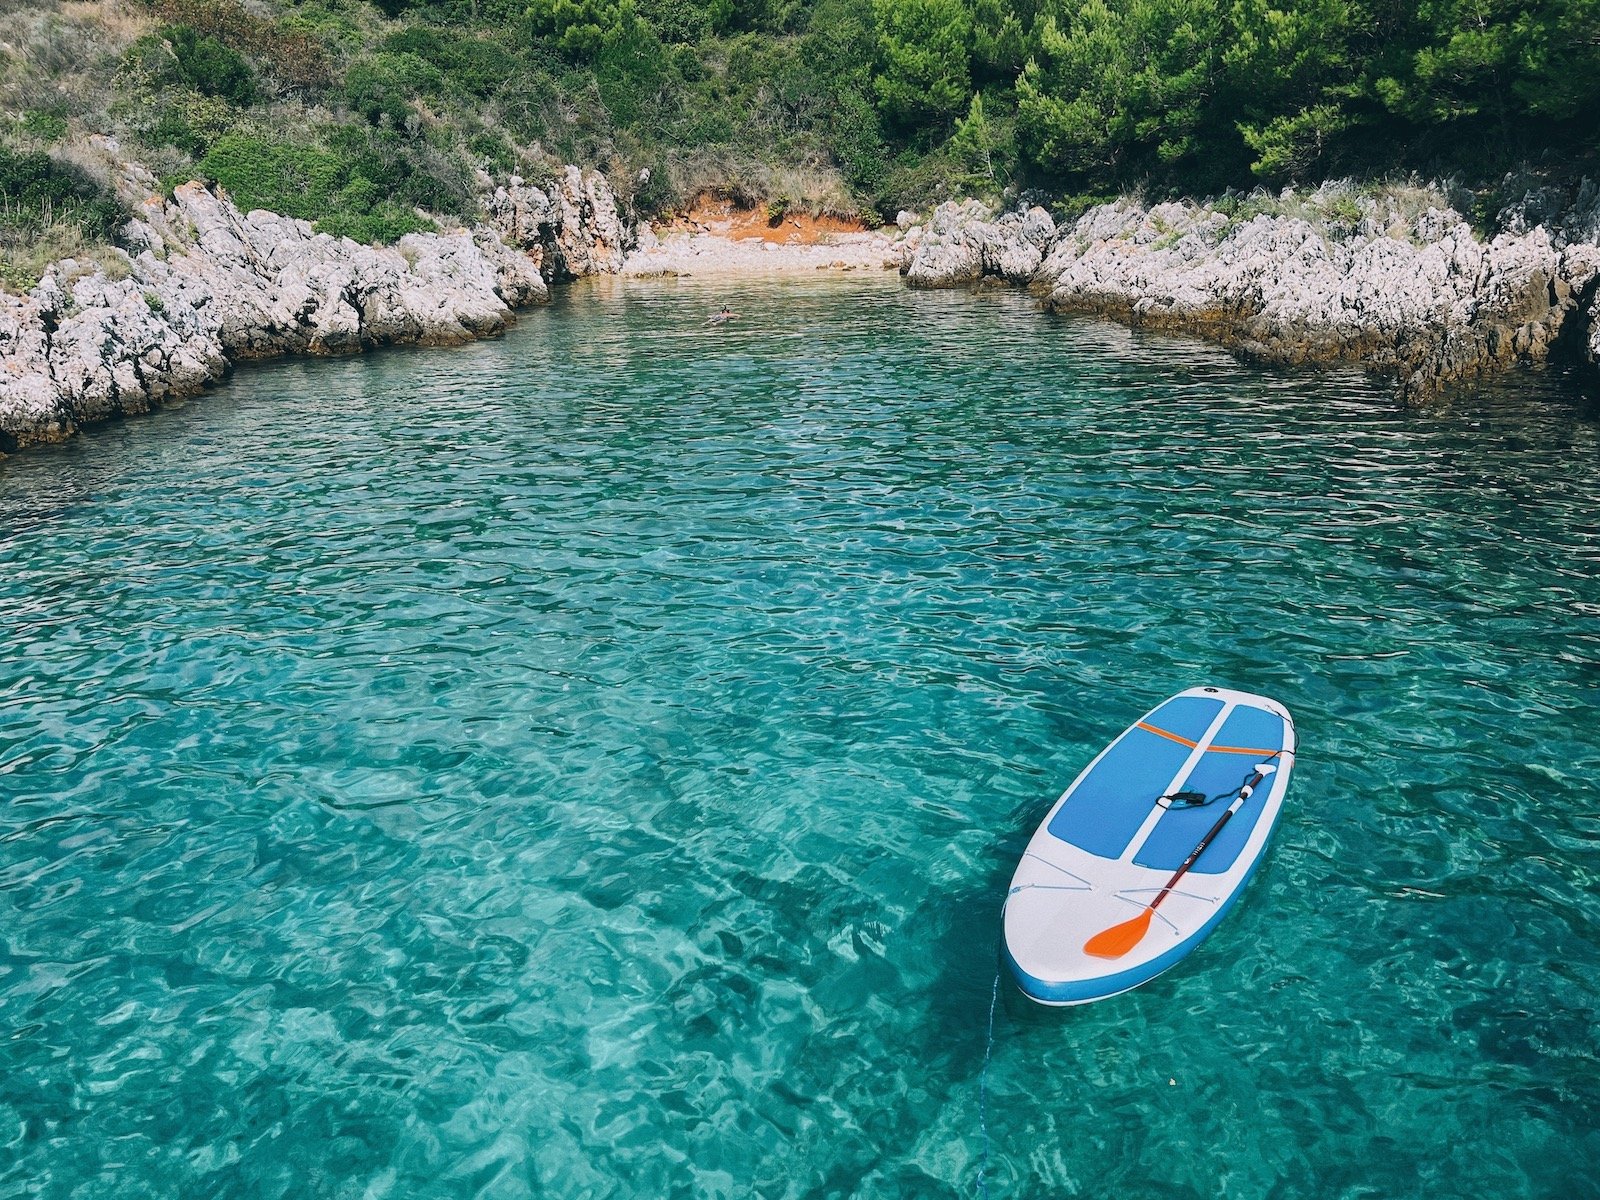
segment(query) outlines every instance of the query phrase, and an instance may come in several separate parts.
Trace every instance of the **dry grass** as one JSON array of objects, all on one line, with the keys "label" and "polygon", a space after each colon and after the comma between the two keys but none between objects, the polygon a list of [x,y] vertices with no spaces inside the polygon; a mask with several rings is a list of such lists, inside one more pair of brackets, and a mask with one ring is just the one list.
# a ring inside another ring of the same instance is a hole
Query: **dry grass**
[{"label": "dry grass", "polygon": [[130,270],[126,256],[102,243],[87,238],[77,222],[59,216],[47,207],[42,214],[24,213],[0,206],[0,284],[5,290],[20,294],[36,285],[46,268],[63,259],[77,260],[78,268],[74,277],[99,269],[113,279],[127,278]]},{"label": "dry grass", "polygon": [[78,119],[89,128],[103,132],[110,128],[108,104],[114,93],[113,82],[120,57],[136,38],[152,27],[151,19],[120,0],[79,0],[69,3],[29,4],[0,0],[0,106],[15,113],[38,108],[56,108]]},{"label": "dry grass", "polygon": [[1259,187],[1247,195],[1228,194],[1205,205],[1229,217],[1229,232],[1261,214],[1302,220],[1331,242],[1385,236],[1415,242],[1430,210],[1450,211],[1452,204],[1441,187],[1412,180],[1386,180],[1358,182],[1350,180],[1332,180],[1312,189],[1287,188],[1276,194]]},{"label": "dry grass", "polygon": [[753,209],[770,201],[786,200],[790,209],[807,211],[814,217],[827,216],[848,219],[858,216],[858,207],[837,170],[820,164],[775,166],[720,147],[680,151],[668,156],[665,164],[672,191],[686,203],[703,193],[725,198],[742,208]]}]

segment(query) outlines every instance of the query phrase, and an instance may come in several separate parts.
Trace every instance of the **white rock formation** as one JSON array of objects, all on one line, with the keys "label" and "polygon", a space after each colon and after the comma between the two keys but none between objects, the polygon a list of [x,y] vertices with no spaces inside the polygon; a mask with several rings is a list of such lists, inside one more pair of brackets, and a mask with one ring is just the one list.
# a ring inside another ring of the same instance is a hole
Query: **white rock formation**
[{"label": "white rock formation", "polygon": [[995,217],[991,210],[976,200],[940,204],[926,226],[913,227],[907,234],[907,254],[903,272],[911,286],[936,288],[973,284],[988,275],[1018,284],[1026,284],[1036,272],[1055,239],[1055,223],[1048,213],[1040,206]]},{"label": "white rock formation", "polygon": [[519,176],[511,176],[505,185],[494,186],[485,176],[480,182],[488,185],[484,204],[494,224],[508,243],[529,253],[541,266],[545,278],[551,282],[597,274],[619,273],[631,241],[609,185],[601,172],[569,166],[548,185],[548,191],[529,184]]},{"label": "white rock formation", "polygon": [[1092,210],[1064,233],[1034,279],[1055,310],[1100,312],[1139,324],[1207,333],[1254,360],[1283,364],[1352,360],[1397,373],[1405,393],[1424,396],[1443,383],[1518,361],[1539,361],[1545,357],[1597,273],[1581,254],[1568,253],[1543,225],[1481,241],[1454,210],[1431,208],[1403,226],[1365,221],[1341,237],[1298,216],[1260,214],[1240,223],[1211,208],[1186,204],[1138,205],[1126,201]]},{"label": "white rock formation", "polygon": [[[493,229],[409,235],[391,247],[372,247],[314,232],[308,223],[261,211],[243,214],[224,198],[193,182],[177,188],[170,202],[152,194],[148,185],[126,237],[133,253],[121,257],[127,278],[111,279],[101,267],[69,260],[55,264],[25,298],[0,294],[0,448],[63,439],[84,423],[145,410],[165,396],[194,392],[226,372],[230,360],[299,352],[336,355],[390,343],[451,344],[495,333],[514,321],[513,309],[549,296],[536,263],[504,243]],[[136,185],[153,184],[131,167],[129,178]]]}]

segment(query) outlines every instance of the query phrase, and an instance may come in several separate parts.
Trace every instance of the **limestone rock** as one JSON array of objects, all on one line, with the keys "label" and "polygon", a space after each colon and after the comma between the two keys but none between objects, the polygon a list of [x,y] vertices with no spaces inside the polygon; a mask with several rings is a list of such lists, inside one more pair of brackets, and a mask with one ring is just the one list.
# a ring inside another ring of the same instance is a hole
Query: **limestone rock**
[{"label": "limestone rock", "polygon": [[0,449],[59,440],[71,432],[71,422],[60,403],[60,397],[49,370],[50,334],[39,303],[32,297],[18,297],[0,292]]},{"label": "limestone rock", "polygon": [[1018,284],[1027,283],[1041,265],[1055,237],[1055,223],[1040,206],[996,218],[989,208],[974,200],[948,202],[936,208],[927,225],[907,231],[908,254],[904,271],[908,285],[935,288],[971,285],[990,275]]},{"label": "limestone rock", "polygon": [[618,211],[614,194],[601,172],[569,166],[543,190],[516,176],[486,192],[484,203],[495,227],[509,244],[524,250],[538,264],[545,278],[552,282],[585,276],[620,273],[631,239]]},{"label": "limestone rock", "polygon": [[1279,197],[1280,213],[1263,212],[1242,221],[1212,206],[1167,203],[1148,208],[1126,201],[1091,209],[1060,237],[1035,276],[1055,310],[1100,312],[1132,323],[1197,332],[1216,338],[1246,357],[1278,365],[1348,360],[1395,372],[1406,396],[1425,397],[1447,383],[1520,361],[1539,361],[1547,357],[1569,318],[1595,320],[1577,312],[1598,271],[1595,262],[1540,224],[1481,242],[1461,215],[1440,201],[1410,220],[1368,199],[1359,221],[1314,223],[1296,210],[1349,212],[1350,202],[1336,207],[1325,194]]},{"label": "limestone rock", "polygon": [[[125,278],[110,278],[102,267],[68,260],[54,265],[27,298],[4,296],[0,311],[0,448],[63,439],[84,423],[147,410],[164,397],[192,393],[224,375],[231,360],[298,352],[339,355],[389,343],[449,344],[497,333],[515,320],[513,309],[549,297],[536,263],[508,246],[493,229],[409,235],[393,247],[373,247],[315,232],[308,223],[266,212],[240,213],[226,198],[195,182],[178,187],[171,201],[147,193],[123,239],[135,253],[121,256]],[[146,183],[129,168],[133,185]]]}]

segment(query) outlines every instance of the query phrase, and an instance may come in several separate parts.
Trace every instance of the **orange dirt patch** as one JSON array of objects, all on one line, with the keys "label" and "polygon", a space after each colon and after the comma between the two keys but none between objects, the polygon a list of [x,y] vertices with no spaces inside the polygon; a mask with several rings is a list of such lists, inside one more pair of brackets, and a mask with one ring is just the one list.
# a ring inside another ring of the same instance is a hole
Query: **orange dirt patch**
[{"label": "orange dirt patch", "polygon": [[656,227],[659,233],[711,234],[734,240],[756,240],[785,245],[813,245],[821,243],[831,236],[867,232],[867,227],[861,222],[824,215],[815,218],[803,209],[785,214],[777,225],[770,225],[764,208],[742,209],[729,201],[702,195],[697,197],[688,212]]}]

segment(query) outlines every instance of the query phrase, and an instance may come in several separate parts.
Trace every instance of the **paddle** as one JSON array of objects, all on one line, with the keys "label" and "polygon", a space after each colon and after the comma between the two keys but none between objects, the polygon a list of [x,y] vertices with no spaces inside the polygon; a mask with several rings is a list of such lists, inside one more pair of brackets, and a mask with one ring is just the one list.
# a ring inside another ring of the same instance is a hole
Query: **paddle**
[{"label": "paddle", "polygon": [[1236,797],[1213,826],[1204,836],[1153,900],[1134,918],[1104,930],[1090,938],[1083,947],[1085,954],[1108,959],[1119,958],[1133,949],[1147,933],[1155,910],[1194,864],[1266,776],[1277,769],[1272,763],[1257,764],[1251,775],[1239,789]]}]

